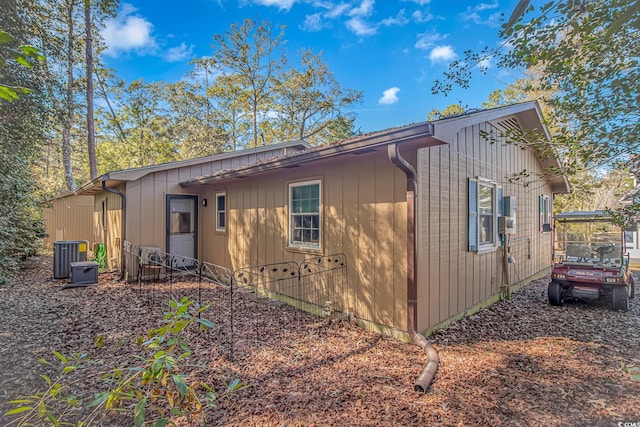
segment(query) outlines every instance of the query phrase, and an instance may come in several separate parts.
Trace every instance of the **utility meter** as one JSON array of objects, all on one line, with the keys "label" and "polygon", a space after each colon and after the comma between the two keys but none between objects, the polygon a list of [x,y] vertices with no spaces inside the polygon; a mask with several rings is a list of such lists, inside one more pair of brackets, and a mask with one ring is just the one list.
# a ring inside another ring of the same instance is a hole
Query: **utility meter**
[{"label": "utility meter", "polygon": [[511,217],[501,216],[503,217],[499,217],[499,234],[515,234],[516,230],[516,222],[515,218]]},{"label": "utility meter", "polygon": [[499,234],[505,235],[508,234],[516,234],[516,196],[505,196],[503,199],[503,214],[505,215],[499,218]]}]

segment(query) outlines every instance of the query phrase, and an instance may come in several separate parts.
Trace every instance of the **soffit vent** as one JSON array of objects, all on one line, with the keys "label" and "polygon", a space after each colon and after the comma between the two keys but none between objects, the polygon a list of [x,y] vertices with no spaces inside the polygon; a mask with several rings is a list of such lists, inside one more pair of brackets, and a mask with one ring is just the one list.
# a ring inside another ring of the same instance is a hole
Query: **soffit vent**
[{"label": "soffit vent", "polygon": [[505,133],[519,132],[521,129],[516,118],[514,116],[498,121],[491,123],[502,132],[501,133]]}]

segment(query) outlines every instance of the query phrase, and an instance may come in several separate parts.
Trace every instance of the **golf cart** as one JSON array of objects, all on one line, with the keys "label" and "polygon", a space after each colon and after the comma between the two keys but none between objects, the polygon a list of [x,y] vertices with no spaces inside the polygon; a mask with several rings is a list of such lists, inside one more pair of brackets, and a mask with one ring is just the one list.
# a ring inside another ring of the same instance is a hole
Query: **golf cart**
[{"label": "golf cart", "polygon": [[628,311],[629,307],[629,299],[634,298],[635,288],[632,274],[629,268],[629,256],[626,252],[624,233],[622,228],[610,222],[608,217],[601,211],[593,212],[568,212],[555,215],[553,266],[551,281],[548,286],[548,298],[551,305],[560,306],[566,300],[574,299],[593,300],[603,297],[610,297],[612,309]]}]

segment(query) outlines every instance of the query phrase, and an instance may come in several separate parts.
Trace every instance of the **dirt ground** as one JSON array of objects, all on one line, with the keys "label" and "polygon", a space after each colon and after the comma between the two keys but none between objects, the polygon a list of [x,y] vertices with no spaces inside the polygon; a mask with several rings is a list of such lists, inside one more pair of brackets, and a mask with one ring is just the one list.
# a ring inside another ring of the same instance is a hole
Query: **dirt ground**
[{"label": "dirt ground", "polygon": [[[440,365],[434,384],[425,395],[414,391],[413,385],[427,363],[425,353],[416,346],[373,334],[348,323],[307,327],[294,340],[270,342],[271,330],[261,330],[266,346],[243,348],[234,361],[226,360],[204,335],[197,335],[192,343],[194,363],[208,368],[191,372],[211,384],[238,379],[249,386],[207,410],[207,425],[254,426],[419,426],[486,425],[497,426],[566,425],[617,426],[621,423],[640,423],[640,381],[634,380],[626,369],[640,365],[640,303],[632,299],[630,312],[612,312],[603,304],[576,303],[554,308],[546,302],[546,280],[537,280],[514,294],[512,300],[501,302],[453,324],[429,338],[439,353]],[[53,360],[51,351],[87,353],[93,366],[126,366],[140,350],[134,341],[150,328],[159,326],[162,311],[150,305],[136,287],[114,281],[114,275],[102,274],[98,285],[62,290],[61,282],[52,280],[52,257],[42,256],[29,259],[18,277],[10,285],[0,288],[3,315],[0,324],[0,425],[10,425],[13,417],[4,415],[11,407],[7,401],[45,388],[41,375],[51,369],[37,361],[41,358]],[[105,385],[87,380],[78,384],[76,393],[89,396]],[[133,425],[132,417],[101,418],[93,425]],[[264,316],[273,316],[270,327],[279,332],[290,326],[264,306]],[[100,349],[93,340],[97,335],[106,338]]]}]

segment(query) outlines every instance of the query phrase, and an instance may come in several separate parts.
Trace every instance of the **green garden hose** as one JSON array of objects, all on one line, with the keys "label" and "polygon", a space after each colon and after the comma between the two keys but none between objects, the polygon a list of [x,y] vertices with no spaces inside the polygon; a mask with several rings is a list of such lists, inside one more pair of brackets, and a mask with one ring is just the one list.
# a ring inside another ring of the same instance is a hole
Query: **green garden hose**
[{"label": "green garden hose", "polygon": [[97,244],[94,253],[93,261],[97,262],[100,269],[101,268],[105,268],[107,267],[106,262],[106,249],[105,245],[100,243],[101,244]]}]

